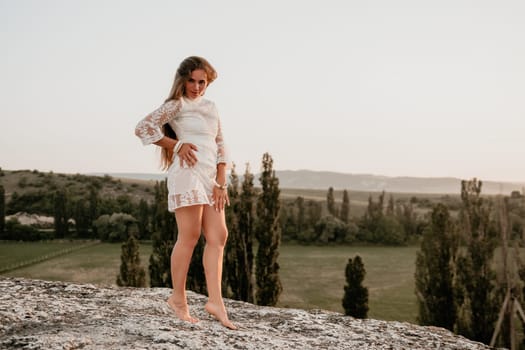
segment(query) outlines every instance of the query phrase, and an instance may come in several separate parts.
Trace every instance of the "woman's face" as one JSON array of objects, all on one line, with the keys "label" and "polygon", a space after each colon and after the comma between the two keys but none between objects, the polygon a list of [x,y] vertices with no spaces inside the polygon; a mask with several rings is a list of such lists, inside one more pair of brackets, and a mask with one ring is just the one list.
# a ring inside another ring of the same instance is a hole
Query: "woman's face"
[{"label": "woman's face", "polygon": [[194,99],[198,97],[203,95],[206,89],[208,83],[207,78],[206,72],[201,69],[197,69],[192,71],[189,79],[185,83],[185,96],[190,99]]}]

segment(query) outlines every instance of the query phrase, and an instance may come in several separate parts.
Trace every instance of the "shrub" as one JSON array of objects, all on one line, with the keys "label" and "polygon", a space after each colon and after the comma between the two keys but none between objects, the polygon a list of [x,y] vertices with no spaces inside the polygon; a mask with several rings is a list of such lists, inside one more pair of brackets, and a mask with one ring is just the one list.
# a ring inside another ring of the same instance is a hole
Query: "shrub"
[{"label": "shrub", "polygon": [[350,258],[346,267],[345,273],[347,282],[344,288],[345,291],[342,303],[346,315],[352,316],[358,318],[366,318],[368,310],[368,289],[362,285],[366,272],[362,261],[359,255],[356,255],[353,260]]},{"label": "shrub", "polygon": [[123,241],[128,238],[128,234],[134,225],[136,226],[136,219],[132,216],[128,214],[122,213],[114,213],[111,215],[102,215],[92,223],[95,227],[100,239],[104,241],[114,242]]},{"label": "shrub", "polygon": [[6,222],[5,229],[1,239],[9,240],[32,241],[37,241],[49,235],[47,234],[41,235],[39,230],[32,226],[23,225],[16,219],[11,219]]}]

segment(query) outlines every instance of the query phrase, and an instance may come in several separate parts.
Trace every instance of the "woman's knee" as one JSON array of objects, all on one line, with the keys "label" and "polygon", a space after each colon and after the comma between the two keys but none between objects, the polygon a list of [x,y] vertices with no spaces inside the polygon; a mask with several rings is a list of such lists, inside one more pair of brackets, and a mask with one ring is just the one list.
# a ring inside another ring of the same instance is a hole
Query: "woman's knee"
[{"label": "woman's knee", "polygon": [[200,230],[187,230],[183,231],[179,231],[177,237],[177,242],[175,243],[182,245],[190,247],[195,247],[200,237]]},{"label": "woman's knee", "polygon": [[225,226],[220,228],[214,229],[215,230],[211,231],[205,235],[207,245],[208,244],[214,246],[224,247],[226,243],[228,236],[228,232]]}]

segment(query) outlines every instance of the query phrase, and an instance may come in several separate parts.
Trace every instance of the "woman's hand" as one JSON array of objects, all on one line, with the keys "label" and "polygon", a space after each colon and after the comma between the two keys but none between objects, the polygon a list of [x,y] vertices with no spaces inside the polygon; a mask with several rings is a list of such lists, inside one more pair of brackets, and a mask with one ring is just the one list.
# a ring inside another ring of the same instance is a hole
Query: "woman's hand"
[{"label": "woman's hand", "polygon": [[214,186],[213,191],[212,198],[213,196],[214,206],[215,210],[219,211],[223,211],[224,210],[226,205],[230,205],[227,188],[222,189],[216,186]]},{"label": "woman's hand", "polygon": [[198,151],[197,146],[191,143],[184,143],[178,152],[179,160],[180,162],[180,166],[183,167],[183,163],[186,162],[186,163],[189,167],[193,167],[197,162],[198,161],[194,151]]}]

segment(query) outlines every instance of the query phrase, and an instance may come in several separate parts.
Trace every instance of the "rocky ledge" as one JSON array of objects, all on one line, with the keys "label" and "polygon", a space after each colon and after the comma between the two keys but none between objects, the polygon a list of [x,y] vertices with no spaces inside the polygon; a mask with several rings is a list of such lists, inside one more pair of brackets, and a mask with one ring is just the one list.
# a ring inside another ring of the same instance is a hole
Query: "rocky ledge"
[{"label": "rocky ledge", "polygon": [[489,347],[469,340],[441,328],[417,326],[409,323],[391,322],[370,319],[362,320],[344,316],[338,313],[319,310],[310,311],[256,306],[248,303],[226,300],[231,319],[239,326],[240,330],[232,331],[224,328],[202,310],[207,297],[188,291],[191,312],[201,320],[198,324],[192,324],[176,319],[165,302],[171,291],[166,288],[141,289],[112,287],[0,277],[0,348],[13,349],[441,349],[489,349]]}]

